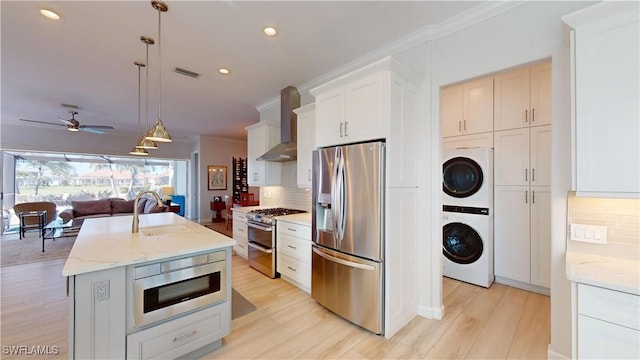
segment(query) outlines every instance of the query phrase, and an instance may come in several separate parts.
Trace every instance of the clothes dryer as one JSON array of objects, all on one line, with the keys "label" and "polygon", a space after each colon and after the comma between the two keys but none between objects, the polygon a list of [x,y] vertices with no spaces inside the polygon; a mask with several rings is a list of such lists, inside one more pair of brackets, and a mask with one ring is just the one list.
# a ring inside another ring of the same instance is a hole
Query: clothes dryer
[{"label": "clothes dryer", "polygon": [[443,246],[443,275],[455,279],[488,288],[494,280],[493,247],[493,215],[488,208],[450,206],[444,205],[442,214],[443,236],[442,242]]},{"label": "clothes dryer", "polygon": [[447,205],[486,208],[493,209],[493,149],[489,148],[458,148],[443,151],[443,164],[442,177],[443,185],[442,204]]}]

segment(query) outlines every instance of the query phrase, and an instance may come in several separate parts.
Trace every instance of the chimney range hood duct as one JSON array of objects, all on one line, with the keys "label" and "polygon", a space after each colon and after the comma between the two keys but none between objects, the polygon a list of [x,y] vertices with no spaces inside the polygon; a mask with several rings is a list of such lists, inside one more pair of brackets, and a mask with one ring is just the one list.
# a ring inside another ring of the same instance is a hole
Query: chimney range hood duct
[{"label": "chimney range hood duct", "polygon": [[261,156],[256,159],[259,160],[279,162],[292,161],[297,160],[297,116],[292,110],[300,106],[300,96],[298,91],[294,86],[289,86],[281,90],[281,121],[280,125],[281,137],[281,142],[276,146]]}]

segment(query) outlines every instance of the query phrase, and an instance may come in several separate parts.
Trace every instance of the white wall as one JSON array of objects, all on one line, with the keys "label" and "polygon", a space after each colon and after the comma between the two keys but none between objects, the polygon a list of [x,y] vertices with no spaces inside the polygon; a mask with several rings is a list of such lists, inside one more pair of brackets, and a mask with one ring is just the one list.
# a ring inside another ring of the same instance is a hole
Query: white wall
[{"label": "white wall", "polygon": [[[208,136],[199,136],[199,146],[197,150],[199,154],[199,185],[199,202],[200,206],[198,214],[195,214],[200,222],[210,222],[214,212],[210,208],[210,204],[214,196],[219,196],[232,195],[232,157],[241,157],[246,158],[247,154],[247,142],[245,141],[226,139]],[[227,166],[227,190],[212,191],[208,191],[207,165],[218,165]]]},{"label": "white wall", "polygon": [[[582,2],[527,2],[506,12],[459,31],[433,41],[431,57],[431,127],[425,127],[424,137],[431,140],[430,154],[439,154],[435,159],[440,159],[439,90],[442,86],[550,57],[553,65],[552,83],[553,110],[552,115],[552,236],[551,261],[552,265],[551,294],[551,332],[550,355],[570,357],[571,351],[570,292],[569,283],[566,279],[564,259],[567,192],[571,187],[570,124],[570,91],[568,30],[562,26],[561,16],[591,4]],[[429,202],[422,203],[424,213],[432,213],[431,239],[435,239],[431,247],[432,255],[441,253],[440,245],[441,228],[439,211]],[[439,290],[436,283],[440,281],[441,270],[436,271],[432,268],[424,273],[429,275],[431,279],[425,279],[420,283],[432,285],[431,292],[422,292],[421,305],[427,308],[437,308],[436,298],[428,296]],[[420,187],[439,193],[441,166],[439,160],[434,165],[432,156],[430,161],[426,163],[425,173],[430,174]]]}]

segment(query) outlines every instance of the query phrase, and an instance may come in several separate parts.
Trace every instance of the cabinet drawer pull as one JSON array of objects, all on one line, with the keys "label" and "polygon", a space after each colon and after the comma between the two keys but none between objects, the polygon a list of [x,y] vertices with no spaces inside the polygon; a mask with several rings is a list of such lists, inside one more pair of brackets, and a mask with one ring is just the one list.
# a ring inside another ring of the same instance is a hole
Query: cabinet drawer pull
[{"label": "cabinet drawer pull", "polygon": [[344,123],[344,135],[345,137],[348,136],[348,132],[347,127],[348,123],[346,120]]},{"label": "cabinet drawer pull", "polygon": [[459,132],[462,132],[462,127],[461,123],[463,122],[459,121]]},{"label": "cabinet drawer pull", "polygon": [[175,337],[173,340],[173,342],[177,342],[182,341],[188,338],[197,334],[197,330],[194,330],[189,333],[181,336]]},{"label": "cabinet drawer pull", "polygon": [[533,168],[532,171],[532,182],[535,182],[535,168]]},{"label": "cabinet drawer pull", "polygon": [[296,247],[288,244],[287,246],[292,249],[298,249]]},{"label": "cabinet drawer pull", "polygon": [[525,123],[529,122],[528,121],[528,110],[525,110]]},{"label": "cabinet drawer pull", "polygon": [[525,191],[525,203],[528,203],[528,191]]},{"label": "cabinet drawer pull", "polygon": [[532,122],[536,121],[535,120],[535,109],[532,109]]},{"label": "cabinet drawer pull", "polygon": [[295,272],[296,271],[298,271],[296,269],[290,266],[287,266],[287,268]]},{"label": "cabinet drawer pull", "polygon": [[308,180],[311,181],[312,180],[311,175],[311,169],[309,169],[308,172]]},{"label": "cabinet drawer pull", "polygon": [[463,123],[463,128],[465,132],[467,131],[466,124],[466,120],[464,120]]},{"label": "cabinet drawer pull", "polygon": [[525,169],[525,181],[528,181],[528,169]]},{"label": "cabinet drawer pull", "polygon": [[343,122],[340,122],[340,137],[343,137]]},{"label": "cabinet drawer pull", "polygon": [[298,231],[294,228],[287,228],[287,230],[295,232]]},{"label": "cabinet drawer pull", "polygon": [[535,191],[532,191],[532,204],[535,204]]}]

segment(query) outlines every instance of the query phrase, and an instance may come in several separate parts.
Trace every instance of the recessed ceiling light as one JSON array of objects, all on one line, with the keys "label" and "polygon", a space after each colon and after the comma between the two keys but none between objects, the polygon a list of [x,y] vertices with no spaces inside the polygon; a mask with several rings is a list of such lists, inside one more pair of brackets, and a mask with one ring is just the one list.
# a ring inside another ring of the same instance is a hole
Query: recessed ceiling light
[{"label": "recessed ceiling light", "polygon": [[230,74],[230,70],[226,68],[219,68],[218,71],[220,74],[226,75]]},{"label": "recessed ceiling light", "polygon": [[45,9],[41,9],[40,12],[42,15],[50,19],[57,20],[61,19],[60,18],[60,16],[55,12],[51,10]]},{"label": "recessed ceiling light", "polygon": [[271,27],[265,27],[263,30],[264,34],[268,36],[275,36],[277,34],[277,30],[275,28]]}]

